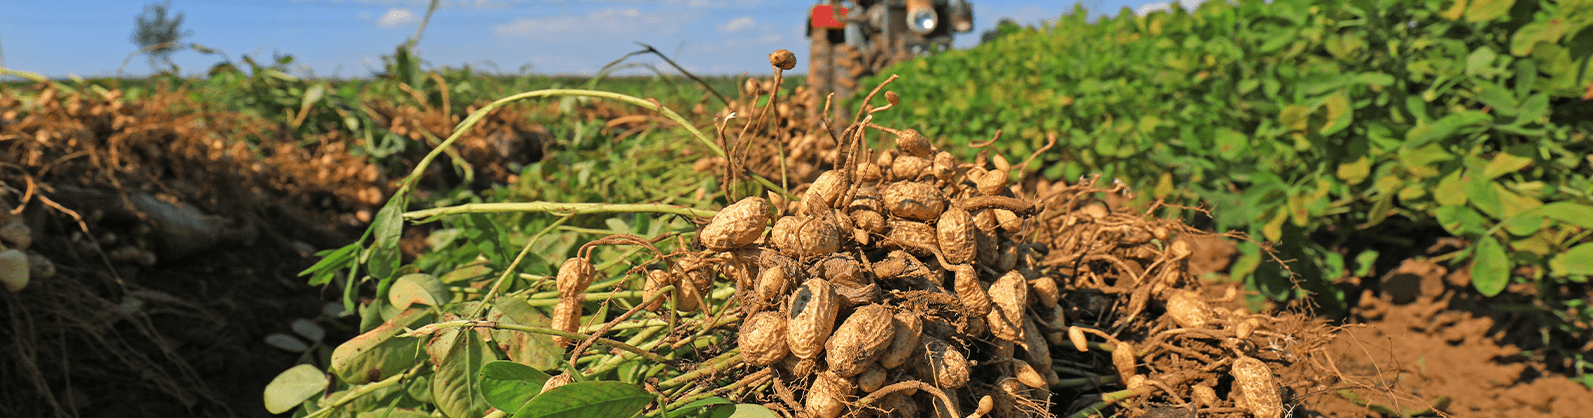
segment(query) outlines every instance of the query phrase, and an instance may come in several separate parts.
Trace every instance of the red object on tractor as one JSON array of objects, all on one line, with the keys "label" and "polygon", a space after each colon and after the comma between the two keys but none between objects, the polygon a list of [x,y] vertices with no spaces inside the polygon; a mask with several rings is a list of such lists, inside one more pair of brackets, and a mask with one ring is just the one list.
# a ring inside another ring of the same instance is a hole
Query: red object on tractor
[{"label": "red object on tractor", "polygon": [[845,17],[847,13],[847,9],[829,5],[815,5],[810,12],[810,19],[814,28],[838,29],[845,28],[840,19]]}]

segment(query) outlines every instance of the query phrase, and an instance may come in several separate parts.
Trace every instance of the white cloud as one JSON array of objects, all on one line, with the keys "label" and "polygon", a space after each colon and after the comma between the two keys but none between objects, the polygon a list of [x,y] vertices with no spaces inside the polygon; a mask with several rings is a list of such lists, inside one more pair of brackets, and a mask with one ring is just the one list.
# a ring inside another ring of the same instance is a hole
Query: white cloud
[{"label": "white cloud", "polygon": [[393,27],[418,22],[418,17],[413,13],[407,9],[401,8],[391,8],[378,19],[377,26],[382,27]]},{"label": "white cloud", "polygon": [[756,22],[751,16],[741,16],[730,21],[716,26],[717,30],[722,33],[733,33],[756,26]]},{"label": "white cloud", "polygon": [[681,22],[695,20],[694,18],[677,14],[653,12],[644,13],[637,8],[608,8],[589,13],[583,16],[554,16],[542,18],[518,18],[511,22],[495,26],[494,33],[500,36],[546,39],[550,38],[584,40],[599,39],[632,38],[642,35],[672,35],[679,32]]},{"label": "white cloud", "polygon": [[[1135,11],[1137,15],[1144,16],[1156,11],[1170,10],[1172,2],[1157,2],[1143,5]],[[1205,1],[1203,0],[1176,0],[1184,10],[1193,10]]]}]

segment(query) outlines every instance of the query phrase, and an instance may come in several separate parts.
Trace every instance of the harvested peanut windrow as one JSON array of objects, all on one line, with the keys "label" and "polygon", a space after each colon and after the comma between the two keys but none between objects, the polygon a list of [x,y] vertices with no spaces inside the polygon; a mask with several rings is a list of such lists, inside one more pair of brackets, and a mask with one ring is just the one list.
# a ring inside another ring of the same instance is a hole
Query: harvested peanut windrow
[{"label": "harvested peanut windrow", "polygon": [[595,277],[595,269],[588,259],[581,257],[573,257],[563,262],[560,267],[556,276],[556,283],[558,291],[561,297],[566,298],[584,293],[587,287],[591,285]]},{"label": "harvested peanut windrow", "polygon": [[1189,328],[1203,328],[1213,320],[1211,310],[1202,297],[1197,293],[1181,289],[1174,291],[1165,302],[1167,313],[1180,327]]},{"label": "harvested peanut windrow", "polygon": [[917,182],[897,182],[887,186],[881,195],[884,204],[891,214],[905,218],[923,221],[932,221],[936,219],[945,211],[947,203],[940,190],[929,184]]},{"label": "harvested peanut windrow", "polygon": [[860,373],[878,357],[889,345],[896,332],[892,325],[894,319],[888,308],[883,305],[872,304],[857,308],[834,332],[826,344],[826,361],[830,370],[843,377],[851,377]]},{"label": "harvested peanut windrow", "polygon": [[856,390],[855,385],[850,381],[831,372],[826,371],[819,373],[813,382],[806,399],[805,406],[809,417],[816,418],[835,418],[841,416],[846,411],[846,398]]},{"label": "harvested peanut windrow", "polygon": [[960,301],[970,314],[981,316],[988,315],[991,310],[991,304],[990,297],[979,280],[977,272],[971,265],[963,264],[957,264],[950,267],[954,274],[954,288]]},{"label": "harvested peanut windrow", "polygon": [[813,359],[821,352],[832,333],[839,306],[838,296],[834,292],[829,282],[819,277],[807,281],[791,294],[787,316],[788,344],[792,353],[802,359]]},{"label": "harvested peanut windrow", "polygon": [[761,197],[752,196],[741,200],[720,210],[699,233],[699,238],[703,245],[712,251],[727,251],[745,246],[756,241],[763,232],[768,223],[769,215],[772,209],[769,203]]},{"label": "harvested peanut windrow", "polygon": [[[556,304],[550,323],[550,327],[557,330],[573,333],[578,330],[582,308],[582,304],[580,298],[563,298]],[[561,347],[567,347],[572,343],[571,339],[560,336],[553,336],[553,341]]]},{"label": "harvested peanut windrow", "polygon": [[789,352],[786,339],[786,317],[778,312],[770,311],[764,311],[754,315],[743,323],[738,339],[744,361],[749,364],[757,366],[764,366],[773,364],[785,358]]},{"label": "harvested peanut windrow", "polygon": [[918,346],[923,330],[922,323],[917,314],[910,312],[900,312],[894,315],[892,328],[895,334],[879,360],[879,364],[887,369],[894,369],[904,364]]},{"label": "harvested peanut windrow", "polygon": [[1022,324],[1028,292],[1028,284],[1021,274],[1015,271],[1010,271],[991,284],[988,292],[992,303],[992,309],[986,316],[992,334],[1001,339],[1017,342],[1023,342],[1024,338]]},{"label": "harvested peanut windrow", "polygon": [[973,217],[965,210],[953,207],[941,214],[936,223],[936,234],[938,245],[947,260],[952,263],[961,264],[973,261],[977,248],[974,242]]},{"label": "harvested peanut windrow", "polygon": [[1245,401],[1242,406],[1248,410],[1257,418],[1277,418],[1281,416],[1283,411],[1280,389],[1270,368],[1259,360],[1245,356],[1240,356],[1234,363],[1231,370],[1231,374],[1235,380],[1236,386],[1242,390]]}]

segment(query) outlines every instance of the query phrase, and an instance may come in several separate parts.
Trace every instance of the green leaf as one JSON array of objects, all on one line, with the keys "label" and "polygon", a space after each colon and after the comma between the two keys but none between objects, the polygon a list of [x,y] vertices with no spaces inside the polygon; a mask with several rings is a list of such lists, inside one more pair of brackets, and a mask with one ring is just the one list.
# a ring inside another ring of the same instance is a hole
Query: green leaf
[{"label": "green leaf", "polygon": [[1466,8],[1464,16],[1467,21],[1474,22],[1485,22],[1493,20],[1503,16],[1508,13],[1511,8],[1514,4],[1514,0],[1472,0]]},{"label": "green leaf", "polygon": [[436,277],[429,274],[419,273],[414,273],[399,277],[393,285],[388,294],[389,302],[398,309],[405,309],[414,304],[419,304],[431,306],[440,306],[452,300],[453,296],[451,291]]},{"label": "green leaf", "polygon": [[1337,92],[1327,97],[1323,102],[1323,106],[1326,111],[1325,117],[1327,124],[1321,128],[1319,132],[1323,135],[1331,135],[1340,131],[1350,126],[1354,118],[1354,113],[1347,95],[1342,92]]},{"label": "green leaf", "polygon": [[1354,161],[1340,164],[1337,169],[1336,176],[1347,183],[1351,185],[1359,184],[1367,178],[1370,173],[1370,162],[1367,156],[1363,155]]},{"label": "green leaf", "polygon": [[1497,59],[1498,55],[1493,49],[1483,45],[1467,56],[1466,65],[1466,74],[1473,77],[1485,74],[1493,68],[1493,62]]},{"label": "green leaf", "polygon": [[1467,203],[1467,198],[1465,193],[1464,184],[1461,180],[1462,170],[1454,170],[1448,175],[1442,178],[1434,189],[1434,199],[1441,205],[1463,205]]},{"label": "green leaf", "polygon": [[1355,256],[1355,269],[1353,274],[1358,277],[1365,277],[1371,273],[1375,263],[1380,253],[1374,250],[1366,250]]},{"label": "green leaf", "polygon": [[1291,131],[1304,131],[1308,128],[1311,111],[1310,107],[1295,105],[1287,105],[1279,112],[1279,123],[1285,128]]},{"label": "green leaf", "polygon": [[1226,127],[1215,128],[1213,141],[1216,145],[1218,153],[1225,159],[1231,161],[1238,161],[1238,159],[1249,154],[1249,137],[1240,132]]},{"label": "green leaf", "polygon": [[1487,219],[1480,214],[1465,205],[1446,205],[1435,210],[1435,215],[1441,227],[1450,233],[1457,236],[1479,236],[1487,230]]},{"label": "green leaf", "polygon": [[1562,222],[1571,224],[1586,228],[1593,229],[1593,207],[1573,202],[1564,201],[1560,202],[1553,202],[1537,208],[1534,212]]},{"label": "green leaf", "polygon": [[1518,116],[1521,120],[1530,121],[1534,121],[1549,115],[1550,109],[1548,96],[1544,93],[1540,93],[1530,96],[1521,103]]},{"label": "green leaf", "polygon": [[337,346],[330,359],[330,369],[344,382],[357,385],[380,380],[402,372],[414,364],[419,355],[419,338],[396,338],[407,328],[415,328],[432,321],[433,315],[427,309],[413,308],[402,312],[373,329]]},{"label": "green leaf", "polygon": [[400,257],[399,244],[403,226],[402,215],[402,209],[398,203],[400,199],[392,199],[376,215],[373,220],[374,240],[372,247],[367,250],[367,269],[373,277],[382,280],[390,280],[399,267]]},{"label": "green leaf", "polygon": [[1504,219],[1502,204],[1492,181],[1482,177],[1468,174],[1462,176],[1466,195],[1471,205],[1494,219]]},{"label": "green leaf", "polygon": [[1508,219],[1542,206],[1542,202],[1534,198],[1516,193],[1504,185],[1496,182],[1491,184],[1494,189],[1494,194],[1498,197],[1500,204],[1500,219]]},{"label": "green leaf", "polygon": [[1402,166],[1413,175],[1419,178],[1428,178],[1437,176],[1441,173],[1434,165],[1453,159],[1453,155],[1445,151],[1444,147],[1438,144],[1429,144],[1429,145],[1417,148],[1407,148],[1399,150],[1398,155]]},{"label": "green leaf", "polygon": [[632,384],[608,381],[571,383],[555,388],[535,397],[513,416],[519,418],[591,418],[628,417],[642,410],[645,406],[653,401],[652,395]]},{"label": "green leaf", "polygon": [[1551,259],[1550,266],[1552,274],[1559,277],[1563,277],[1571,275],[1593,275],[1593,243],[1585,243],[1574,247]]},{"label": "green leaf", "polygon": [[1423,146],[1433,141],[1449,137],[1462,128],[1479,124],[1491,120],[1491,116],[1475,111],[1464,111],[1451,114],[1429,124],[1421,124],[1407,132],[1407,141],[1403,146],[1407,148],[1414,148]]},{"label": "green leaf", "polygon": [[309,364],[300,364],[289,369],[276,376],[264,389],[264,403],[267,410],[273,414],[280,414],[293,409],[312,397],[325,391],[329,381],[325,373],[314,366]]},{"label": "green leaf", "polygon": [[1513,93],[1497,84],[1485,81],[1478,80],[1477,82],[1479,89],[1477,99],[1485,105],[1491,107],[1494,112],[1506,116],[1516,116],[1519,112],[1519,105]]},{"label": "green leaf", "polygon": [[1527,167],[1533,163],[1533,159],[1529,156],[1520,156],[1507,152],[1502,152],[1498,154],[1488,163],[1483,172],[1483,177],[1490,180],[1495,179],[1503,175],[1517,171]]},{"label": "green leaf", "polygon": [[329,283],[337,271],[351,266],[355,255],[361,248],[360,243],[353,243],[334,250],[323,250],[314,254],[323,258],[313,265],[300,273],[298,275],[313,275],[307,284],[314,286]]},{"label": "green leaf", "polygon": [[1536,233],[1546,224],[1546,217],[1530,213],[1524,213],[1505,220],[1502,224],[1509,233],[1516,236],[1528,236]]},{"label": "green leaf", "polygon": [[1504,249],[1502,245],[1492,237],[1484,237],[1476,243],[1476,253],[1471,269],[1472,283],[1479,292],[1486,296],[1495,296],[1504,290],[1510,280],[1509,271],[1511,266]]},{"label": "green leaf", "polygon": [[[493,339],[510,359],[540,370],[550,370],[558,366],[564,356],[564,349],[553,342],[552,337],[544,334],[537,334],[507,330],[492,330]],[[493,300],[494,312],[488,315],[495,320],[509,324],[546,327],[551,325],[551,319],[531,306],[521,297],[501,297]]]},{"label": "green leaf", "polygon": [[437,336],[427,348],[428,355],[433,359],[436,370],[431,379],[432,396],[438,407],[446,416],[453,418],[478,417],[483,415],[490,406],[480,391],[480,370],[485,363],[497,360],[496,353],[481,339],[479,330],[466,330],[450,329]]},{"label": "green leaf", "polygon": [[543,372],[522,364],[503,360],[486,363],[480,369],[480,393],[490,405],[511,415],[519,411],[522,406],[539,393],[550,376]]}]

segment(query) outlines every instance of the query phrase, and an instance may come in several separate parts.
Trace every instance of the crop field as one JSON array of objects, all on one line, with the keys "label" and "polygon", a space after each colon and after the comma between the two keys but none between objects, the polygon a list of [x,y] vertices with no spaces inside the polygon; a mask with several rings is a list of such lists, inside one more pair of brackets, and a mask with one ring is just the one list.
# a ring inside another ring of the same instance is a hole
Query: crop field
[{"label": "crop field", "polygon": [[383,58],[382,72],[354,80],[294,77],[291,55],[225,62],[202,76],[49,80],[19,69],[0,69],[28,80],[0,85],[0,283],[0,409],[6,416],[259,417],[1248,417],[1583,416],[1593,408],[1593,121],[1593,2],[1541,0],[1249,0],[1087,20],[1082,8],[1042,27],[1008,28],[978,47],[914,59],[866,79],[853,97],[821,97],[788,72],[805,57],[771,50],[766,75],[697,75],[644,66],[652,75],[568,77],[429,67],[403,46]]}]

